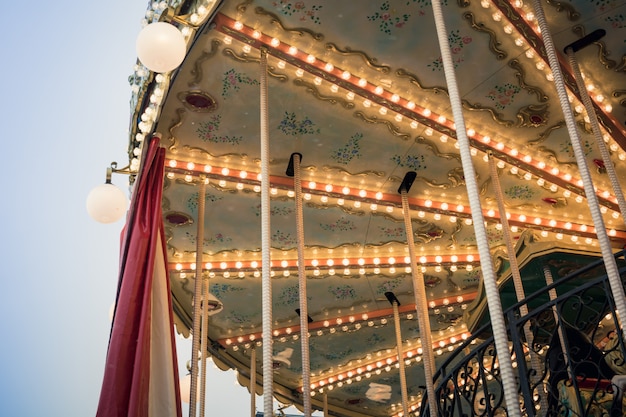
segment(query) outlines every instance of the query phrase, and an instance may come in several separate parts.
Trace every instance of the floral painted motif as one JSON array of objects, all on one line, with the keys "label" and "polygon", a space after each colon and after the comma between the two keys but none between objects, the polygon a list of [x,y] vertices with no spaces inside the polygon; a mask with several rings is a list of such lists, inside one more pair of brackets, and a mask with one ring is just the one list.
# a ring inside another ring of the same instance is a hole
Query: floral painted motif
[{"label": "floral painted motif", "polygon": [[[464,56],[462,55],[462,51],[464,47],[472,42],[472,38],[469,36],[460,36],[460,30],[456,29],[452,30],[448,36],[448,40],[450,45],[454,67],[457,68],[460,63],[464,62]],[[426,65],[433,71],[443,71],[443,62],[441,56],[434,61],[430,64]]]},{"label": "floral painted motif", "polygon": [[328,292],[334,296],[336,300],[340,300],[353,299],[356,297],[356,291],[352,286],[348,285],[342,285],[340,286],[328,287]]},{"label": "floral painted motif", "polygon": [[[199,196],[198,192],[194,192],[188,199],[186,205],[189,211],[196,214],[198,202],[198,196]],[[211,193],[206,192],[205,197],[205,203],[214,203],[223,199],[222,198]]]},{"label": "floral painted motif", "polygon": [[225,319],[227,321],[236,324],[243,324],[249,322],[251,318],[251,316],[246,314],[242,314],[238,311],[231,311],[227,316]]},{"label": "floral painted motif", "polygon": [[283,119],[279,124],[278,129],[286,135],[294,136],[320,133],[320,129],[315,127],[314,123],[307,117],[305,116],[303,120],[297,120],[295,112],[285,112],[285,115]]},{"label": "floral painted motif", "polygon": [[404,227],[397,227],[393,228],[387,227],[379,227],[380,232],[388,238],[396,238],[400,239],[405,237],[405,231]]},{"label": "floral painted motif", "polygon": [[361,154],[359,141],[363,138],[363,133],[356,133],[349,139],[345,146],[332,151],[330,158],[337,162],[341,164],[346,165],[354,158],[360,158]]},{"label": "floral painted motif", "polygon": [[[610,25],[612,29],[616,30],[617,29],[622,29],[626,28],[626,19],[624,15],[620,13],[618,14],[613,15],[615,16],[609,16],[605,18],[605,22],[606,22]],[[624,36],[624,43],[626,43],[626,36]]]},{"label": "floral painted motif", "polygon": [[287,287],[282,290],[278,296],[278,300],[276,304],[282,306],[290,306],[299,303],[299,290],[298,285],[292,285],[294,286]]},{"label": "floral painted motif", "polygon": [[394,10],[391,10],[389,1],[385,1],[380,5],[380,10],[372,15],[366,17],[369,21],[378,23],[378,27],[381,32],[391,35],[393,29],[401,29],[406,23],[411,15],[406,13],[402,14],[396,14]]},{"label": "floral painted motif", "polygon": [[[212,236],[206,237],[204,239],[204,245],[207,245],[219,243],[227,243],[232,241],[232,239],[223,235],[222,233],[216,233]],[[186,235],[189,241],[195,244],[196,240],[196,234],[194,233],[186,232]]]},{"label": "floral painted motif", "polygon": [[338,351],[328,352],[323,354],[323,357],[328,360],[339,360],[344,358],[351,354],[353,352],[352,348],[348,348],[342,351]]},{"label": "floral painted motif", "polygon": [[370,347],[379,345],[383,340],[383,338],[379,335],[376,333],[374,333],[374,334],[367,338],[366,341],[367,345],[370,346]]},{"label": "floral painted motif", "polygon": [[465,276],[462,281],[464,285],[469,287],[478,285],[480,278],[480,271],[477,269],[473,269],[473,270],[468,272]]},{"label": "floral painted motif", "polygon": [[[563,154],[567,155],[568,157],[575,158],[574,150],[569,140],[564,140],[560,145],[559,151]],[[588,140],[584,140],[582,144],[582,148],[585,155],[589,155],[593,149],[591,144]]]},{"label": "floral painted motif", "polygon": [[343,231],[354,230],[356,227],[352,221],[345,219],[343,216],[333,223],[327,224],[320,224],[320,227],[324,230],[335,232]]},{"label": "floral painted motif", "polygon": [[381,284],[377,287],[376,292],[379,296],[387,292],[393,292],[393,290],[400,286],[403,280],[399,277],[397,277],[392,279],[387,280]]},{"label": "floral painted motif", "polygon": [[538,193],[530,187],[526,185],[515,185],[505,190],[504,193],[507,197],[511,199],[526,200],[530,200]]},{"label": "floral painted motif", "polygon": [[[292,215],[294,211],[293,207],[285,206],[281,206],[275,205],[270,208],[270,216],[288,216]],[[256,216],[260,218],[261,212],[261,203],[252,208]]]},{"label": "floral painted motif", "polygon": [[[407,6],[417,3],[419,7],[418,16],[422,16],[426,15],[426,10],[431,8],[432,2],[429,0],[408,0],[406,3]],[[444,0],[440,2],[442,6],[447,6],[447,0]]]},{"label": "floral painted motif", "polygon": [[492,244],[497,243],[503,241],[504,237],[503,231],[492,227],[486,229],[487,237],[488,241]]},{"label": "floral painted motif", "polygon": [[210,293],[219,299],[220,299],[229,293],[238,292],[244,289],[241,287],[235,286],[231,284],[210,284]]},{"label": "floral painted motif", "polygon": [[413,169],[414,170],[421,170],[426,169],[425,161],[425,157],[422,155],[407,155],[403,156],[396,154],[390,159],[394,162],[400,167]]},{"label": "floral painted motif", "polygon": [[493,101],[496,108],[502,110],[508,106],[513,103],[514,98],[516,94],[520,92],[520,87],[509,83],[507,83],[502,86],[496,85],[486,96]]},{"label": "floral painted motif", "polygon": [[212,115],[209,120],[199,123],[199,126],[196,132],[203,141],[213,143],[224,143],[234,145],[238,144],[242,141],[242,136],[235,136],[237,137],[220,135],[217,132],[219,129],[221,121],[221,115]]},{"label": "floral painted motif", "polygon": [[238,92],[240,89],[242,84],[245,85],[259,85],[259,82],[255,79],[251,78],[244,74],[236,72],[234,69],[231,69],[225,73],[222,82],[222,97],[226,98],[232,94],[232,92]]},{"label": "floral painted motif", "polygon": [[296,243],[296,238],[289,233],[285,233],[278,230],[272,234],[271,238],[272,242],[273,242],[279,245],[283,248],[288,247],[293,247]]},{"label": "floral painted motif", "polygon": [[317,24],[321,24],[320,18],[316,14],[324,7],[320,5],[306,5],[304,1],[298,1],[294,2],[290,1],[281,0],[279,1],[273,1],[273,6],[277,8],[279,12],[286,16],[298,15],[300,21],[304,21],[309,20]]}]

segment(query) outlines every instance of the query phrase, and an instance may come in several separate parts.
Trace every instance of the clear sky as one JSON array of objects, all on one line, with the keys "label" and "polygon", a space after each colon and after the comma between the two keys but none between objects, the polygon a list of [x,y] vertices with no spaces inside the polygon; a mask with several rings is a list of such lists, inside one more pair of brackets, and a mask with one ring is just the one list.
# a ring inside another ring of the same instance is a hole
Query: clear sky
[{"label": "clear sky", "polygon": [[[3,22],[0,26],[1,77],[0,98],[1,141],[4,154],[0,177],[3,263],[0,293],[0,416],[47,417],[94,417],[98,400],[110,327],[109,310],[114,300],[117,282],[119,235],[123,224],[103,225],[90,220],[85,208],[85,199],[91,188],[104,182],[106,167],[113,161],[126,166],[131,93],[127,78],[132,73],[136,58],[135,43],[148,2],[143,0],[115,0],[104,2],[59,0],[55,2],[4,2]],[[249,397],[246,389],[235,384],[234,374],[214,370],[209,376],[208,410],[235,416],[249,416]],[[127,179],[122,175],[114,175],[113,182],[126,190]],[[179,351],[182,366],[192,353]]]}]

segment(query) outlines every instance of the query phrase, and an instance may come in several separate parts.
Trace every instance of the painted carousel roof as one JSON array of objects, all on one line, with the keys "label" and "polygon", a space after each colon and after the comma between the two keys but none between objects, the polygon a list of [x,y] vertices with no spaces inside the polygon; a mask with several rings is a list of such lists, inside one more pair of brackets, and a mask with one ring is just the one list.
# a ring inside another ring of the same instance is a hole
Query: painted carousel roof
[{"label": "painted carousel roof", "polygon": [[[157,132],[167,152],[163,205],[171,283],[179,332],[188,333],[191,327],[200,187],[206,183],[202,265],[212,294],[224,307],[209,320],[209,349],[218,364],[239,369],[242,384],[249,376],[251,350],[262,345],[261,231],[260,48],[267,49],[272,291],[272,307],[275,395],[284,402],[301,402],[302,370],[299,318],[298,248],[294,178],[286,173],[292,153],[302,154],[303,221],[311,375],[315,406],[326,393],[333,416],[393,416],[402,411],[393,314],[386,292],[397,296],[411,405],[418,405],[424,389],[424,374],[407,239],[398,189],[408,171],[417,174],[408,194],[413,239],[425,283],[436,359],[443,358],[485,318],[481,269],[452,112],[430,1],[236,1],[181,1],[167,11],[149,9],[147,20],[169,19],[187,35],[188,51],[182,66],[170,73],[155,75],[139,65],[130,82],[135,86],[129,150],[135,169],[145,137]],[[532,5],[529,1],[443,0],[442,4],[493,261],[504,291],[510,272],[502,264],[507,258],[488,155],[495,159],[513,238],[525,246],[518,251],[521,266],[561,257],[574,269],[600,257],[594,226]],[[607,35],[575,53],[593,102],[618,178],[626,178],[626,77],[626,3],[612,0],[546,1],[542,3],[559,57],[586,159],[611,243],[620,249],[626,241],[626,228],[563,48],[600,28]]]}]

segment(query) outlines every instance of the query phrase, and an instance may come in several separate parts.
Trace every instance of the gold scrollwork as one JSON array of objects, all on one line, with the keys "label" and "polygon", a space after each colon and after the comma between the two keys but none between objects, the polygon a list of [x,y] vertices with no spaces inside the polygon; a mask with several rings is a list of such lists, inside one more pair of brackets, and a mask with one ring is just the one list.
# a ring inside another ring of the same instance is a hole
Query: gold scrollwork
[{"label": "gold scrollwork", "polygon": [[[612,96],[616,98],[618,98],[624,95],[626,95],[626,90],[615,90],[612,92]],[[626,106],[626,98],[620,100],[620,105],[625,106]]]},{"label": "gold scrollwork", "polygon": [[571,167],[576,167],[577,165],[575,161],[563,161],[559,160],[559,159],[556,152],[544,146],[540,146],[537,150],[546,154],[548,159],[560,165],[565,165]]},{"label": "gold scrollwork", "polygon": [[512,127],[516,122],[504,119],[502,115],[495,110],[494,108],[490,107],[483,106],[479,104],[472,104],[466,100],[462,100],[462,104],[465,109],[472,111],[479,111],[488,112],[491,116],[493,120],[497,123],[506,127]]},{"label": "gold scrollwork", "polygon": [[541,133],[540,133],[536,139],[528,141],[527,144],[532,146],[540,143],[544,141],[555,131],[564,127],[566,123],[562,120],[560,121],[554,125],[550,126],[545,130]]},{"label": "gold scrollwork", "polygon": [[183,108],[177,108],[176,111],[177,119],[173,120],[173,122],[170,126],[168,130],[169,134],[168,140],[170,144],[167,150],[173,153],[177,153],[177,145],[178,141],[175,136],[174,131],[183,124],[184,115],[186,114],[186,110]]},{"label": "gold scrollwork", "polygon": [[355,108],[355,104],[352,102],[344,99],[331,96],[326,96],[321,94],[314,84],[305,81],[299,78],[293,80],[294,85],[303,87],[316,98],[322,101],[328,102],[332,104],[338,104],[347,109]]},{"label": "gold scrollwork", "polygon": [[544,102],[548,101],[549,97],[540,88],[528,85],[525,80],[526,74],[518,59],[513,59],[508,62],[508,66],[516,71],[515,75],[518,80],[519,87],[527,91],[531,94],[535,94],[540,102]]},{"label": "gold scrollwork", "polygon": [[460,154],[454,153],[446,153],[440,152],[436,144],[432,141],[423,137],[424,136],[419,136],[414,139],[416,143],[425,145],[436,157],[447,159],[455,159],[460,162],[461,160]]},{"label": "gold scrollwork", "polygon": [[383,73],[389,73],[391,68],[389,66],[377,64],[377,59],[368,56],[365,52],[353,50],[349,47],[345,47],[344,49],[340,49],[336,44],[330,42],[325,44],[326,49],[340,54],[346,56],[353,55],[357,55],[363,59],[367,66]]},{"label": "gold scrollwork", "polygon": [[531,104],[520,109],[517,114],[517,118],[518,122],[517,126],[522,127],[538,127],[546,124],[549,116],[548,108],[548,104],[535,105]]},{"label": "gold scrollwork", "polygon": [[501,45],[501,42],[497,40],[496,33],[492,30],[487,28],[484,23],[480,23],[476,22],[474,14],[471,12],[465,12],[463,15],[464,18],[469,21],[470,27],[479,32],[486,33],[489,37],[489,48],[492,53],[494,53],[497,59],[501,60],[507,57],[507,52],[497,47]]},{"label": "gold scrollwork", "polygon": [[567,17],[570,21],[574,21],[580,19],[580,13],[570,4],[564,2],[553,0],[546,0],[547,4],[555,8],[557,12],[561,12],[565,11],[567,13]]},{"label": "gold scrollwork", "polygon": [[248,5],[249,5],[253,3],[253,0],[247,0],[241,3],[236,6],[236,10],[240,13],[244,13],[247,9]]},{"label": "gold scrollwork", "polygon": [[280,19],[277,15],[273,13],[268,11],[261,7],[255,7],[255,13],[260,15],[264,15],[270,17],[270,23],[278,25],[280,29],[287,32],[294,33],[300,36],[307,34],[317,41],[323,40],[324,36],[322,33],[314,32],[309,29],[305,28],[288,28],[282,23]]},{"label": "gold scrollwork", "polygon": [[[236,61],[244,63],[253,63],[257,64],[261,61],[259,58],[251,56],[244,54],[238,55],[232,48],[226,48],[222,51],[223,55],[224,55],[233,59]],[[268,75],[282,82],[289,80],[287,75],[276,72],[274,66],[268,66],[267,71]]]},{"label": "gold scrollwork", "polygon": [[442,93],[448,95],[447,89],[443,87],[436,86],[432,87],[424,87],[418,77],[414,74],[409,72],[401,68],[396,70],[396,76],[403,78],[408,78],[410,83],[415,85],[419,88],[426,91],[431,91],[437,94]]},{"label": "gold scrollwork", "polygon": [[449,181],[446,183],[439,182],[433,179],[429,179],[425,177],[421,176],[417,176],[414,180],[419,180],[425,183],[429,186],[433,188],[448,189],[453,188],[464,185],[465,181],[463,175],[462,167],[458,167],[453,169],[447,173],[447,177]]},{"label": "gold scrollwork", "polygon": [[[597,41],[593,43],[598,46],[598,59],[601,63],[606,69],[613,69],[618,72],[621,71],[617,68],[619,63],[607,57],[611,53],[607,50],[605,42]],[[572,29],[572,31],[581,38],[585,36],[586,31],[583,25],[575,25]],[[624,62],[625,58],[622,56],[622,61],[621,70],[623,70]]]},{"label": "gold scrollwork", "polygon": [[395,125],[390,122],[386,120],[380,119],[376,116],[370,117],[366,116],[362,111],[355,111],[354,116],[368,123],[375,124],[384,124],[392,134],[401,138],[405,140],[410,140],[410,135],[405,133],[400,132],[400,131]]},{"label": "gold scrollwork", "polygon": [[203,51],[199,58],[194,62],[192,70],[190,72],[192,77],[188,83],[189,86],[193,86],[199,84],[203,78],[202,63],[206,60],[216,55],[218,49],[221,44],[221,41],[217,39],[213,39],[210,43],[212,48],[208,51]]},{"label": "gold scrollwork", "polygon": [[368,176],[373,175],[377,177],[382,178],[386,175],[384,171],[376,171],[370,170],[354,173],[350,172],[343,168],[334,166],[324,165],[322,168],[323,171],[328,172],[334,171],[337,172],[341,172],[350,176],[356,177],[363,176]]}]

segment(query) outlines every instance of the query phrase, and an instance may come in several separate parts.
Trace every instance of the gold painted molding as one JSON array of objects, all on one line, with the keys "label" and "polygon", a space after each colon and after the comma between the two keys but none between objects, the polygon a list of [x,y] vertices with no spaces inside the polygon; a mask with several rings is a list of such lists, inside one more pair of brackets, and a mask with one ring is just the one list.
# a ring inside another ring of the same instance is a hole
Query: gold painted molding
[{"label": "gold painted molding", "polygon": [[375,116],[367,116],[364,112],[360,111],[354,112],[354,116],[360,119],[365,122],[372,124],[383,124],[386,126],[390,133],[405,140],[410,140],[410,135],[402,132],[392,123],[390,121],[381,119]]},{"label": "gold painted molding", "polygon": [[325,43],[325,48],[330,51],[332,51],[344,56],[348,56],[355,55],[362,58],[366,65],[374,69],[383,73],[389,73],[391,69],[389,66],[377,64],[377,59],[368,56],[365,52],[361,51],[354,50],[349,47],[345,47],[344,49],[340,49],[337,45],[331,42]]},{"label": "gold painted molding", "polygon": [[496,32],[486,27],[484,23],[480,23],[476,21],[474,14],[471,12],[466,12],[462,15],[469,23],[471,28],[478,32],[484,33],[489,36],[489,50],[495,55],[498,60],[501,60],[507,57],[507,52],[497,47],[502,43],[497,39]]},{"label": "gold painted molding", "polygon": [[293,84],[297,86],[304,87],[307,92],[311,94],[316,98],[321,101],[325,101],[331,104],[339,104],[343,107],[347,109],[351,109],[355,107],[354,103],[345,99],[321,94],[315,85],[300,78],[293,79]]},{"label": "gold painted molding", "polygon": [[516,71],[515,75],[518,80],[518,83],[521,88],[527,91],[531,94],[534,94],[540,102],[547,102],[549,98],[545,92],[538,87],[528,85],[525,80],[526,73],[518,59],[513,59],[508,62],[508,66]]},{"label": "gold painted molding", "polygon": [[270,17],[270,23],[277,25],[283,31],[301,36],[307,34],[311,36],[314,40],[320,41],[324,39],[324,35],[321,33],[315,32],[309,29],[300,27],[298,28],[287,28],[276,14],[268,11],[261,7],[256,7],[255,12],[256,14]]},{"label": "gold painted molding", "polygon": [[190,87],[194,86],[198,84],[202,81],[203,77],[202,63],[206,60],[215,56],[218,50],[221,45],[221,41],[217,39],[213,39],[210,43],[212,48],[208,51],[203,51],[201,55],[196,60],[193,64],[193,68],[190,72],[192,77],[188,83]]}]

